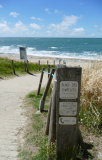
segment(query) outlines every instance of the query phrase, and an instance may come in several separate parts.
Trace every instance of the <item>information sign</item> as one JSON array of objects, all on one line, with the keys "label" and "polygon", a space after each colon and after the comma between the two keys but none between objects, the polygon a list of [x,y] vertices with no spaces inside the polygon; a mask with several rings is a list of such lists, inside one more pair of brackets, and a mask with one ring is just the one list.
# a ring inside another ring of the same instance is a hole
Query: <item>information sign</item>
[{"label": "information sign", "polygon": [[20,59],[26,61],[27,61],[27,60],[26,47],[19,47],[20,55]]},{"label": "information sign", "polygon": [[59,124],[62,125],[75,125],[76,123],[76,117],[60,117],[59,120]]},{"label": "information sign", "polygon": [[78,82],[76,81],[61,81],[60,84],[60,98],[63,99],[74,99],[78,98]]},{"label": "information sign", "polygon": [[77,102],[59,102],[59,114],[61,115],[65,115],[76,116],[77,112]]}]

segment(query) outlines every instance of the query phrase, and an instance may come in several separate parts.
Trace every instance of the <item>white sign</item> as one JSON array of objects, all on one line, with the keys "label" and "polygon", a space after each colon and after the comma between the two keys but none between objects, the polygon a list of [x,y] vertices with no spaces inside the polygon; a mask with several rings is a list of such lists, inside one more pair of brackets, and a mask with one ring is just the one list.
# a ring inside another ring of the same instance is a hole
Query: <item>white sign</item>
[{"label": "white sign", "polygon": [[20,59],[26,61],[27,61],[26,48],[27,47],[19,47],[20,53]]},{"label": "white sign", "polygon": [[78,98],[78,82],[76,81],[61,81],[60,84],[60,98],[63,99],[74,99]]},{"label": "white sign", "polygon": [[61,115],[65,115],[76,116],[77,112],[77,102],[59,102],[59,114]]},{"label": "white sign", "polygon": [[76,117],[60,117],[59,120],[59,124],[62,125],[75,125],[76,123]]}]

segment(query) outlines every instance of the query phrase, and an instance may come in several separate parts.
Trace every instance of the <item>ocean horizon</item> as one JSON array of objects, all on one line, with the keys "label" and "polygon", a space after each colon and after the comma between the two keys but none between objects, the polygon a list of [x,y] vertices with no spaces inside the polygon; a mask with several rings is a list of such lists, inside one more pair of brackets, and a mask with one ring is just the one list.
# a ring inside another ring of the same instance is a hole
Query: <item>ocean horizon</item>
[{"label": "ocean horizon", "polygon": [[36,38],[30,37],[1,37],[0,40],[0,54],[19,54],[19,47],[27,47],[27,55],[39,56],[44,57],[69,58],[79,59],[98,60],[102,60],[102,38],[45,38],[47,37],[43,38],[35,37]]}]

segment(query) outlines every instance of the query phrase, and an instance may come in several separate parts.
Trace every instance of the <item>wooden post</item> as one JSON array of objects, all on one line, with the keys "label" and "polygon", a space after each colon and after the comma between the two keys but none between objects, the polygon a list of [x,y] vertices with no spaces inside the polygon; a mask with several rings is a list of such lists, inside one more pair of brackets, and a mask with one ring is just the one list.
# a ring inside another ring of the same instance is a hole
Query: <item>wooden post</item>
[{"label": "wooden post", "polygon": [[79,112],[80,96],[81,80],[81,76],[82,68],[80,67],[66,67],[66,65],[57,65],[56,70],[57,83],[56,100],[56,140],[57,138],[56,145],[56,150],[57,160],[71,160],[71,158],[74,160],[76,159],[76,153],[78,141],[78,128]]},{"label": "wooden post", "polygon": [[63,64],[66,64],[65,60],[63,60]]},{"label": "wooden post", "polygon": [[55,142],[56,138],[56,90],[57,82],[55,79],[54,83],[52,95],[52,99],[51,112],[50,119],[49,132],[48,146],[51,145],[52,142]]},{"label": "wooden post", "polygon": [[28,63],[28,59],[27,62],[27,72],[29,72]]},{"label": "wooden post", "polygon": [[47,61],[47,68],[48,66],[48,59]]},{"label": "wooden post", "polygon": [[26,71],[26,61],[24,61],[25,73]]},{"label": "wooden post", "polygon": [[13,71],[14,75],[15,73],[14,61],[12,59]]},{"label": "wooden post", "polygon": [[61,60],[60,58],[59,63],[60,65]]},{"label": "wooden post", "polygon": [[53,62],[54,68],[55,66],[55,59]]},{"label": "wooden post", "polygon": [[50,73],[49,75],[50,71],[50,65],[48,65],[48,79],[50,75]]},{"label": "wooden post", "polygon": [[45,69],[43,66],[40,79],[38,90],[37,95],[39,95],[42,82],[44,72],[43,72]]},{"label": "wooden post", "polygon": [[51,108],[52,104],[52,100],[53,88],[52,91],[50,100],[48,112],[47,117],[46,127],[45,132],[46,135],[49,135],[49,128],[50,120]]},{"label": "wooden post", "polygon": [[38,62],[39,68],[39,72],[40,70],[40,59]]},{"label": "wooden post", "polygon": [[41,100],[40,99],[39,109],[41,112],[44,108],[44,105],[46,96],[48,92],[53,76],[51,75],[54,74],[55,70],[56,69],[52,69],[51,72],[50,77],[49,77],[47,85],[44,92]]}]

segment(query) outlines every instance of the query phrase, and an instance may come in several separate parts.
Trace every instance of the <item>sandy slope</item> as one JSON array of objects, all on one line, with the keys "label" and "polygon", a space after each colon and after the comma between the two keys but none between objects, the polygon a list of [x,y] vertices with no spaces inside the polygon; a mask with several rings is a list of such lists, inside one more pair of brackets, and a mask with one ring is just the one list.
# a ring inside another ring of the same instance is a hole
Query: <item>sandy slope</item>
[{"label": "sandy slope", "polygon": [[[22,110],[22,108],[20,107],[22,104],[23,99],[28,92],[29,94],[29,92],[37,89],[38,87],[39,82],[40,78],[40,74],[37,74],[33,75],[27,75],[20,77],[16,77],[12,79],[6,80],[1,80],[0,83],[0,160],[16,160],[17,152],[17,134],[19,129],[23,126],[25,121],[25,116],[24,118],[22,114],[21,116]],[[47,75],[45,75],[43,81],[43,86],[47,84],[46,83],[48,79]]]}]

